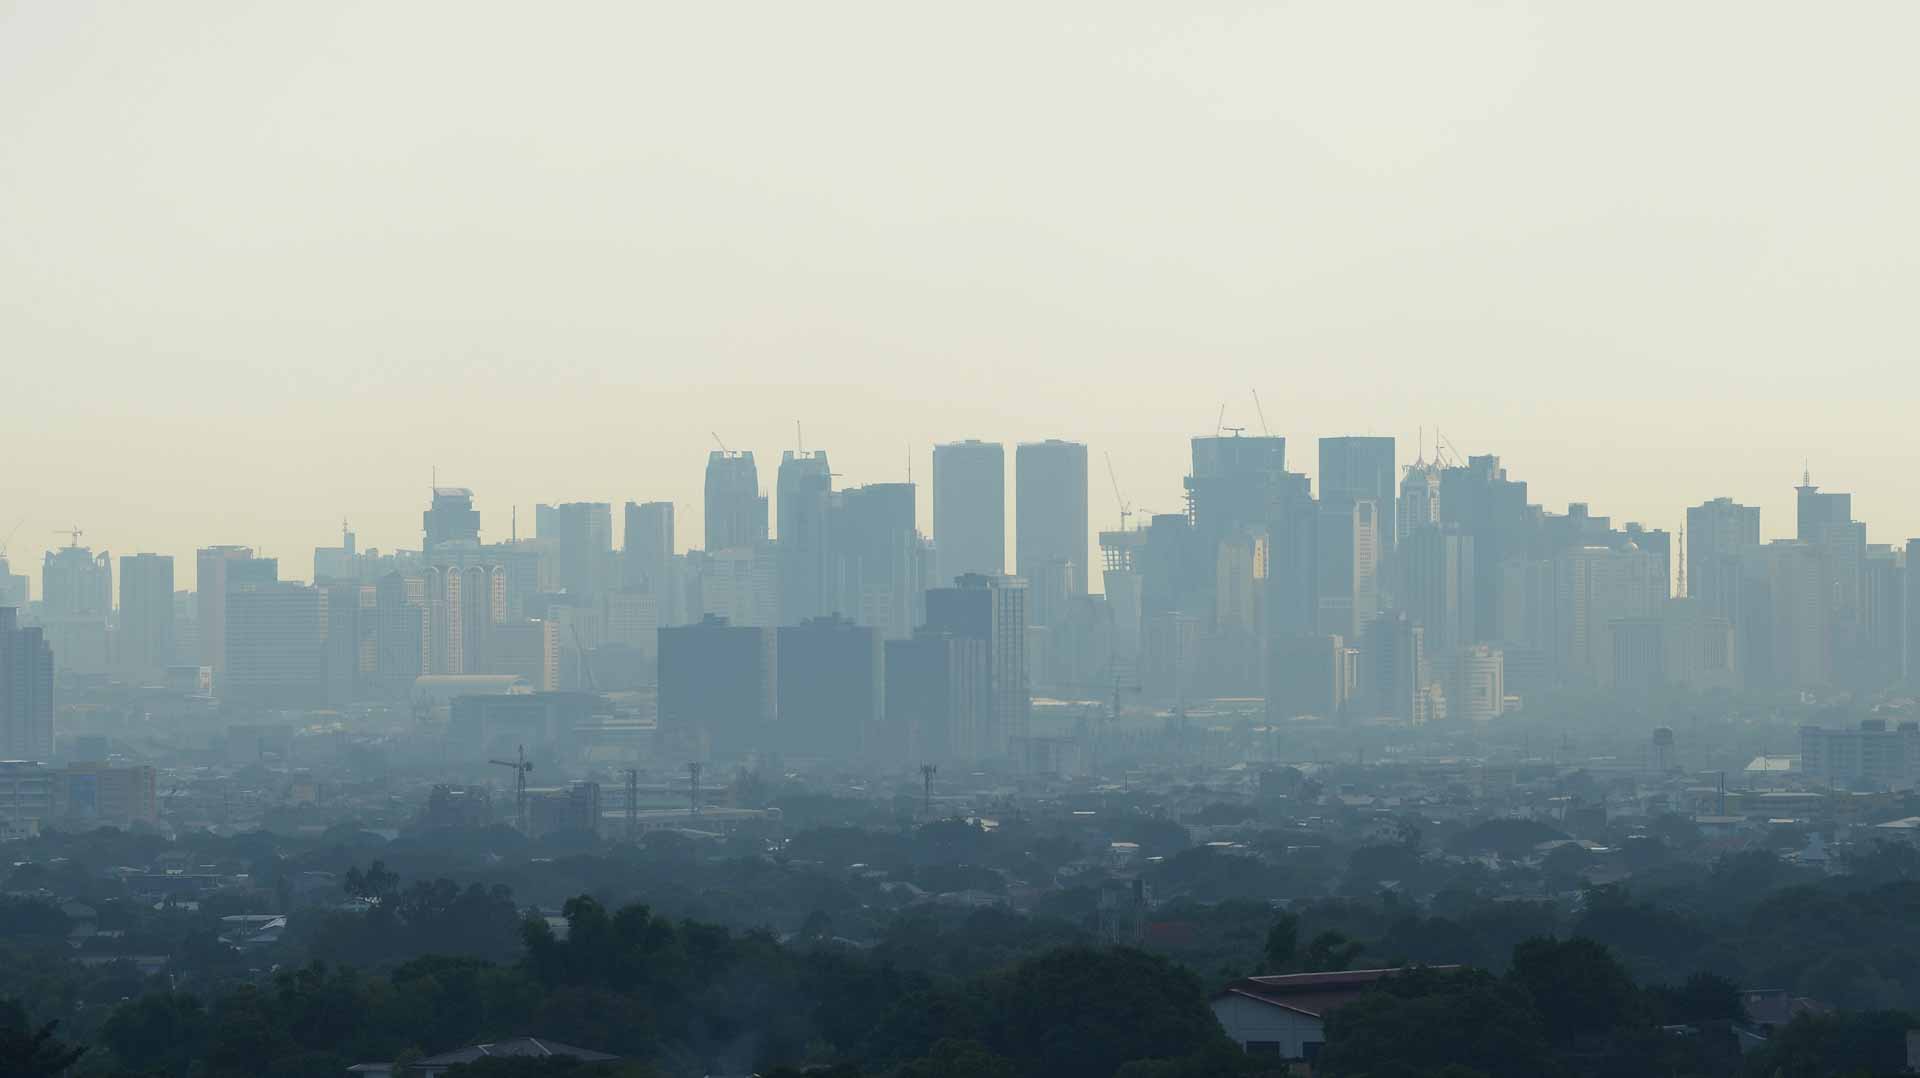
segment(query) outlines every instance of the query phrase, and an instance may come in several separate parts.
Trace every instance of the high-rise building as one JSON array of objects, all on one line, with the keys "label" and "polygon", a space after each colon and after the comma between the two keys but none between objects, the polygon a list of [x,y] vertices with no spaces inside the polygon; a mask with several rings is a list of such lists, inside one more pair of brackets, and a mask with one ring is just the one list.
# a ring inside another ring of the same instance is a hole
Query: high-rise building
[{"label": "high-rise building", "polygon": [[536,691],[553,692],[559,689],[560,645],[557,623],[550,620],[525,619],[494,626],[487,636],[485,659],[485,671],[490,674],[514,675],[524,678]]},{"label": "high-rise building", "polygon": [[1920,688],[1920,539],[1909,539],[1906,545],[1906,592],[1904,628],[1902,651],[1906,686],[1911,690]]},{"label": "high-rise building", "polygon": [[1322,500],[1369,500],[1374,503],[1377,516],[1376,531],[1379,549],[1383,555],[1390,554],[1396,546],[1397,530],[1396,499],[1398,470],[1396,465],[1395,440],[1391,437],[1362,436],[1322,437],[1319,442],[1319,487]]},{"label": "high-rise building", "polygon": [[623,584],[626,588],[646,591],[665,602],[671,596],[675,547],[675,518],[673,502],[654,501],[643,503],[627,502],[624,511],[623,556]]},{"label": "high-rise building", "polygon": [[430,555],[444,544],[462,542],[478,543],[481,516],[473,507],[473,491],[462,487],[434,487],[430,508],[423,513],[424,552]]},{"label": "high-rise building", "polygon": [[1556,655],[1561,675],[1572,684],[1609,685],[1614,671],[1609,624],[1618,619],[1653,619],[1670,594],[1657,558],[1630,545],[1625,550],[1591,545],[1561,552],[1555,563],[1556,578],[1555,611],[1558,628]]},{"label": "high-rise building", "polygon": [[1281,633],[1268,640],[1266,671],[1266,713],[1270,721],[1282,721],[1300,716],[1332,717],[1345,712],[1348,697],[1345,664],[1345,641],[1338,635]]},{"label": "high-rise building", "polygon": [[1403,612],[1379,616],[1367,627],[1362,645],[1363,684],[1366,689],[1367,701],[1375,714],[1408,723],[1424,721],[1423,707],[1427,679],[1423,629]]},{"label": "high-rise building", "polygon": [[374,680],[385,697],[405,699],[410,696],[415,679],[429,671],[428,652],[431,641],[426,579],[422,576],[406,576],[392,571],[375,583],[374,629]]},{"label": "high-rise building", "polygon": [[1410,534],[1422,527],[1438,527],[1441,523],[1440,499],[1442,467],[1438,464],[1427,462],[1423,457],[1408,468],[1400,483],[1396,513],[1396,547],[1405,542]]},{"label": "high-rise building", "polygon": [[987,645],[984,640],[923,628],[910,639],[885,642],[886,754],[893,759],[914,762],[972,761],[985,755],[980,745],[992,718],[991,674]]},{"label": "high-rise building", "polygon": [[122,668],[154,675],[174,662],[174,565],[172,556],[147,553],[120,558],[119,660]]},{"label": "high-rise building", "polygon": [[874,753],[883,744],[884,682],[883,644],[878,632],[839,616],[809,619],[796,626],[783,626],[777,630],[777,708],[779,741],[787,752],[843,760]]},{"label": "high-rise building", "polygon": [[690,615],[721,617],[734,626],[771,628],[779,624],[779,563],[775,543],[760,542],[751,545],[730,547],[715,551],[695,551],[688,554],[687,567],[691,580],[688,608]]},{"label": "high-rise building", "polygon": [[1002,444],[972,440],[936,445],[933,452],[933,529],[939,582],[944,585],[965,574],[996,576],[1006,572],[1005,541],[1005,456]]},{"label": "high-rise building", "polygon": [[926,625],[929,630],[980,640],[987,645],[992,698],[988,725],[979,738],[977,749],[981,756],[1003,756],[1012,740],[1028,736],[1031,712],[1031,687],[1026,582],[1017,577],[988,577],[969,574],[956,579],[954,587],[930,589],[926,597]]},{"label": "high-rise building", "polygon": [[1531,518],[1526,483],[1510,480],[1496,455],[1471,456],[1465,466],[1445,468],[1441,474],[1441,521],[1473,537],[1476,622],[1474,640],[1498,639],[1497,623],[1503,610],[1500,593],[1504,580],[1503,567],[1509,559],[1527,557]]},{"label": "high-rise building", "polygon": [[789,451],[784,452],[777,478],[777,544],[779,555],[780,620],[783,625],[796,625],[804,621],[833,613],[831,529],[832,475],[825,451]]},{"label": "high-rise building", "polygon": [[916,490],[912,483],[883,483],[845,489],[831,494],[828,544],[833,560],[830,606],[859,624],[876,627],[887,640],[909,637],[917,622],[928,580],[929,551],[915,528]]},{"label": "high-rise building", "polygon": [[708,616],[698,623],[661,629],[658,693],[659,725],[662,737],[697,753],[727,756],[772,749],[776,714],[776,635],[773,629],[729,625],[725,618]]},{"label": "high-rise building", "polygon": [[1315,548],[1317,629],[1320,635],[1338,635],[1347,640],[1358,640],[1367,623],[1378,613],[1379,518],[1377,505],[1371,500],[1332,497],[1321,500]]},{"label": "high-rise building", "polygon": [[1448,717],[1483,723],[1495,718],[1505,711],[1504,655],[1501,649],[1484,645],[1476,645],[1465,650],[1454,662],[1447,697]]},{"label": "high-rise building", "polygon": [[1796,539],[1803,542],[1819,542],[1826,526],[1849,523],[1852,519],[1850,493],[1824,492],[1810,482],[1810,475],[1803,475],[1803,482],[1796,487],[1797,529]]},{"label": "high-rise building", "polygon": [[705,475],[704,498],[704,549],[710,553],[764,542],[769,538],[767,498],[761,493],[753,454],[749,451],[716,450],[709,453]]},{"label": "high-rise building", "polygon": [[1221,436],[1191,439],[1191,472],[1184,480],[1196,534],[1210,559],[1213,545],[1232,533],[1265,527],[1275,516],[1292,477],[1286,470],[1286,440],[1282,437]]},{"label": "high-rise building", "polygon": [[0,606],[10,606],[21,609],[27,608],[31,600],[31,578],[26,574],[14,573],[3,550],[0,550]]},{"label": "high-rise building", "polygon": [[1425,525],[1403,535],[1399,549],[1400,580],[1396,604],[1424,629],[1426,646],[1431,652],[1446,655],[1474,641],[1476,595],[1472,536],[1436,525]]},{"label": "high-rise building", "polygon": [[231,589],[226,596],[226,653],[224,671],[216,689],[223,698],[290,707],[316,706],[325,701],[327,668],[328,594],[322,589],[290,582],[272,582]]},{"label": "high-rise building", "polygon": [[1688,508],[1686,519],[1686,544],[1687,595],[1700,598],[1709,615],[1724,617],[1729,613],[1731,600],[1728,590],[1738,578],[1728,567],[1739,551],[1760,545],[1760,508],[1742,505],[1725,496]]},{"label": "high-rise building", "polygon": [[74,544],[46,553],[43,570],[41,611],[38,619],[62,669],[87,673],[104,673],[110,664],[108,625],[112,610],[112,562],[106,551],[96,555],[89,549]]},{"label": "high-rise building", "polygon": [[16,609],[0,606],[0,759],[19,761],[46,761],[52,757],[54,717],[53,682],[54,656],[40,628],[19,628]]},{"label": "high-rise building", "polygon": [[557,572],[561,588],[569,594],[574,605],[595,605],[610,584],[612,541],[611,504],[596,502],[575,502],[556,505],[536,505],[536,537],[554,540]]},{"label": "high-rise building", "polygon": [[238,546],[216,546],[199,549],[196,558],[197,621],[201,653],[201,665],[211,667],[217,676],[225,672],[227,659],[227,614],[229,595],[234,592],[278,581],[277,559],[256,557],[252,549]]},{"label": "high-rise building", "polygon": [[1019,444],[1016,450],[1016,572],[1038,592],[1047,593],[1049,579],[1060,578],[1069,597],[1087,594],[1086,577],[1091,537],[1088,524],[1088,477],[1087,450],[1084,444],[1051,439],[1043,442]]}]

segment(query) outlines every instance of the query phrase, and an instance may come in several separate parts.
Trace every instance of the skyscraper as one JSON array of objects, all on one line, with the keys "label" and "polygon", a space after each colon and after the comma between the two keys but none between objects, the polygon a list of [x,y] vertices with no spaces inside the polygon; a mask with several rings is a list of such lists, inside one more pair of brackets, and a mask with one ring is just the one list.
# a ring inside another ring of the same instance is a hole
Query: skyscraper
[{"label": "skyscraper", "polygon": [[226,653],[224,674],[216,686],[221,697],[278,706],[313,706],[325,701],[328,594],[322,589],[290,582],[277,581],[230,589],[225,599]]},{"label": "skyscraper", "polygon": [[1370,499],[1349,499],[1336,496],[1321,500],[1315,545],[1317,630],[1320,635],[1337,635],[1348,641],[1356,641],[1378,611],[1379,518],[1377,505]]},{"label": "skyscraper", "polygon": [[704,488],[704,549],[710,553],[764,542],[768,537],[768,500],[760,491],[755,461],[751,451],[709,451]]},{"label": "skyscraper", "polygon": [[172,663],[174,651],[174,619],[173,615],[174,565],[172,556],[142,553],[120,558],[119,660],[122,668],[147,674],[156,673]]},{"label": "skyscraper", "polygon": [[1048,594],[1059,590],[1048,583],[1057,578],[1064,582],[1067,597],[1085,596],[1089,553],[1087,448],[1084,444],[1051,439],[1043,442],[1019,444],[1016,451],[1016,571],[1036,590]]},{"label": "skyscraper", "polygon": [[664,628],[659,635],[658,717],[661,734],[680,746],[702,754],[732,755],[771,748],[776,712],[776,634],[772,628],[732,626],[724,617],[708,617],[696,624]]},{"label": "skyscraper", "polygon": [[47,761],[52,757],[54,712],[53,689],[54,655],[39,628],[19,628],[15,608],[0,606],[0,757],[8,760]]},{"label": "skyscraper", "polygon": [[612,546],[611,504],[596,502],[574,502],[555,505],[536,504],[536,538],[555,541],[556,566],[561,587],[571,596],[574,605],[598,604],[602,592],[608,588]]},{"label": "skyscraper", "polygon": [[981,756],[1003,756],[1012,740],[1028,736],[1031,711],[1031,683],[1028,649],[1027,583],[1018,577],[966,575],[957,579],[953,587],[928,590],[926,598],[926,627],[932,631],[983,641],[986,645],[992,697],[986,728],[980,731],[975,747]]},{"label": "skyscraper", "polygon": [[1441,466],[1421,459],[1408,468],[1399,486],[1395,528],[1396,547],[1405,542],[1411,533],[1423,527],[1440,525],[1441,519],[1440,504]]},{"label": "skyscraper", "polygon": [[1448,655],[1474,641],[1476,595],[1472,536],[1429,524],[1406,533],[1399,548],[1400,581],[1396,603],[1425,631],[1425,645],[1429,654]]},{"label": "skyscraper", "polygon": [[1803,473],[1803,482],[1796,487],[1797,525],[1797,539],[1803,542],[1820,542],[1823,537],[1823,531],[1827,526],[1845,524],[1852,520],[1850,493],[1824,492],[1810,482],[1810,474]]},{"label": "skyscraper", "polygon": [[832,500],[832,475],[825,451],[785,451],[777,476],[777,544],[779,552],[780,617],[782,625],[796,625],[808,619],[831,614],[834,596],[831,586],[833,567],[829,514]]},{"label": "skyscraper", "polygon": [[196,558],[197,618],[202,665],[211,667],[217,675],[225,671],[226,663],[228,595],[234,591],[277,581],[277,558],[256,558],[252,549],[238,546],[217,546],[199,549]]},{"label": "skyscraper", "polygon": [[46,554],[43,571],[40,623],[62,669],[90,673],[106,672],[109,662],[108,621],[113,609],[112,562],[106,551],[96,555],[88,548],[72,544]]},{"label": "skyscraper", "polygon": [[1395,546],[1397,533],[1396,496],[1398,470],[1395,459],[1395,441],[1392,437],[1345,436],[1321,438],[1319,442],[1319,485],[1321,498],[1366,499],[1376,503],[1378,544],[1383,554],[1391,553]]},{"label": "skyscraper", "polygon": [[627,502],[625,506],[623,544],[624,584],[628,589],[646,590],[665,603],[671,591],[673,558],[675,550],[675,518],[673,502],[654,501],[642,503]]},{"label": "skyscraper", "polygon": [[1760,510],[1721,496],[1688,509],[1685,559],[1689,595],[1700,599],[1708,616],[1726,617],[1731,609],[1729,590],[1737,582],[1738,572],[1731,559],[1742,549],[1760,544]]},{"label": "skyscraper", "polygon": [[915,527],[916,491],[912,483],[882,483],[850,488],[831,495],[829,544],[833,559],[831,606],[860,624],[875,627],[887,639],[903,639],[912,633],[927,583],[926,549]]},{"label": "skyscraper", "polygon": [[431,507],[423,513],[424,552],[430,555],[441,545],[452,542],[479,542],[480,515],[473,507],[473,492],[464,487],[435,487],[432,491]]},{"label": "skyscraper", "polygon": [[883,645],[878,632],[839,616],[813,618],[777,629],[777,741],[790,753],[847,760],[872,752],[879,747],[884,703]]},{"label": "skyscraper", "polygon": [[963,574],[1000,575],[1006,571],[1005,544],[1005,466],[1003,445],[972,440],[936,445],[933,452],[933,533],[936,546],[938,581],[944,586]]}]

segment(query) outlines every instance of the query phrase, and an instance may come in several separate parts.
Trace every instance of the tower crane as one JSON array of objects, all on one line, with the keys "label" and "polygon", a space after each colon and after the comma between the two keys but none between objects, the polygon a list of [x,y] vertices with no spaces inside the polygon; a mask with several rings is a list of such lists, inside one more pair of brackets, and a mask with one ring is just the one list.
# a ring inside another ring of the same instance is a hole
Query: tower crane
[{"label": "tower crane", "polygon": [[513,761],[490,759],[489,764],[511,768],[515,771],[516,793],[516,811],[518,827],[522,834],[527,834],[529,829],[527,791],[527,775],[533,768],[532,763],[527,762],[523,745],[518,747],[517,759]]},{"label": "tower crane", "polygon": [[1119,509],[1120,521],[1120,530],[1125,532],[1129,520],[1133,514],[1133,508],[1122,492],[1112,460],[1110,452],[1104,455]]}]

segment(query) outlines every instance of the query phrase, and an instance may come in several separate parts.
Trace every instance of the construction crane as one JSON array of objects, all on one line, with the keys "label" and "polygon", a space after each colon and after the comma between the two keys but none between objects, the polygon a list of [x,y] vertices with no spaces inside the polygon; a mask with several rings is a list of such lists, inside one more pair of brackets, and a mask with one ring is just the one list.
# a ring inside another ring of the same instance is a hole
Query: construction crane
[{"label": "construction crane", "polygon": [[929,763],[921,765],[920,770],[923,780],[924,795],[923,806],[923,813],[926,819],[932,819],[931,806],[931,786],[934,776],[938,771],[938,765]]},{"label": "construction crane", "polygon": [[727,447],[716,432],[710,432],[712,438],[719,447],[723,454],[727,455],[731,455],[732,451]]},{"label": "construction crane", "polygon": [[599,691],[591,670],[587,649],[585,648],[578,630],[577,623],[569,619],[568,623],[580,661],[581,673],[589,691],[598,695]]},{"label": "construction crane", "polygon": [[4,558],[7,554],[8,546],[12,539],[19,529],[25,523],[27,518],[23,516],[9,531],[5,539],[0,541],[0,558]]},{"label": "construction crane", "polygon": [[1120,530],[1125,531],[1130,518],[1133,514],[1133,507],[1122,492],[1112,460],[1110,452],[1106,452],[1105,458],[1113,488],[1119,508],[1120,524]]},{"label": "construction crane", "polygon": [[527,789],[527,774],[533,769],[533,765],[527,761],[524,746],[517,746],[517,759],[513,761],[490,759],[489,764],[512,768],[515,773],[517,826],[523,835],[529,833]]},{"label": "construction crane", "polygon": [[1249,387],[1264,436],[1272,436],[1258,395],[1257,388]]},{"label": "construction crane", "polygon": [[77,548],[79,544],[78,540],[85,532],[77,526],[71,528],[55,530],[53,534],[60,535],[69,535],[69,548]]}]

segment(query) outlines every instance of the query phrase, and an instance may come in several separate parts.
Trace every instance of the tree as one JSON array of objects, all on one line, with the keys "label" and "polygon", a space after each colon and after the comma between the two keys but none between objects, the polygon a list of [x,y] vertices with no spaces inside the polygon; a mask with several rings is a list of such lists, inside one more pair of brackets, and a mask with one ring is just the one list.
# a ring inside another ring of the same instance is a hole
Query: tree
[{"label": "tree", "polygon": [[1265,954],[1268,968],[1275,972],[1285,971],[1293,964],[1298,951],[1299,918],[1294,913],[1284,913],[1275,921],[1268,934],[1265,946]]},{"label": "tree", "polygon": [[1475,1073],[1492,1078],[1539,1078],[1560,1073],[1537,1012],[1521,987],[1479,970],[1440,971],[1418,967],[1384,978],[1357,1000],[1334,1011],[1327,1019],[1327,1041],[1315,1064],[1315,1072],[1338,1078],[1357,1076],[1416,1076]]},{"label": "tree", "polygon": [[1053,1078],[1109,1078],[1120,1065],[1130,1060],[1185,1057],[1225,1040],[1199,981],[1190,973],[1157,956],[1125,948],[1066,947],[1025,960],[992,986],[999,1022],[986,1043],[1015,1062],[1023,1074],[1045,1074]]},{"label": "tree", "polygon": [[386,868],[383,861],[375,860],[364,872],[356,866],[349,868],[344,881],[344,889],[350,896],[375,904],[381,904],[398,890],[399,884],[398,874]]},{"label": "tree", "polygon": [[1302,956],[1299,964],[1303,972],[1332,972],[1346,970],[1364,950],[1364,945],[1335,930],[1326,930],[1315,936]]},{"label": "tree", "polygon": [[31,1024],[23,1007],[15,1000],[0,1001],[0,1073],[13,1078],[51,1078],[62,1074],[87,1053],[87,1048],[68,1045],[54,1037],[59,1022],[50,1022],[36,1028]]},{"label": "tree", "polygon": [[1515,947],[1509,978],[1526,989],[1553,1039],[1560,1042],[1580,1035],[1604,1033],[1625,1023],[1639,1004],[1638,990],[1627,972],[1600,943],[1582,937],[1564,941],[1537,937]]}]

